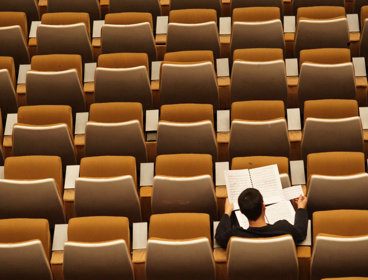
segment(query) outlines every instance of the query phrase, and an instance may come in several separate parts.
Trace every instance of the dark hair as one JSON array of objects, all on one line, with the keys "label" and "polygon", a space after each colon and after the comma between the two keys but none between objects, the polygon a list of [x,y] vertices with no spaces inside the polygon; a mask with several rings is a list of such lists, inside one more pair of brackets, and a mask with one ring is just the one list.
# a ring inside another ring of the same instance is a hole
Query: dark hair
[{"label": "dark hair", "polygon": [[238,202],[240,210],[248,219],[254,221],[258,219],[262,213],[263,205],[263,198],[260,192],[256,189],[252,188],[248,188],[241,193],[238,198]]}]

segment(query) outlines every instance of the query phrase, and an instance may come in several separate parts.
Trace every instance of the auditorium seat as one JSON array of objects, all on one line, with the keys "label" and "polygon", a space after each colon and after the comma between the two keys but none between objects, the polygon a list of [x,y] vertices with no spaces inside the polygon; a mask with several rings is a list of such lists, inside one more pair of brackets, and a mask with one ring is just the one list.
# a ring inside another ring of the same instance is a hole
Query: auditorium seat
[{"label": "auditorium seat", "polygon": [[363,210],[336,210],[332,211],[322,211],[313,213],[313,226],[314,252],[311,261],[311,279],[318,279],[332,277],[368,276],[368,272],[365,263],[367,256],[367,236],[368,230],[367,226],[368,212]]},{"label": "auditorium seat", "polygon": [[65,222],[65,218],[62,200],[63,185],[62,174],[62,163],[60,157],[54,156],[22,156],[20,157],[9,157],[5,160],[4,169],[4,180],[0,180],[0,190],[1,194],[0,213],[1,218],[47,218],[52,228],[57,223],[61,223]]},{"label": "auditorium seat", "polygon": [[363,152],[364,147],[362,125],[359,117],[349,117],[351,118],[331,119],[308,118],[305,123],[301,145],[302,151],[302,158],[305,162],[307,155],[311,153],[328,152],[340,151]]},{"label": "auditorium seat", "polygon": [[[220,58],[220,46],[218,30],[216,22],[217,22],[217,18],[214,13],[209,17],[213,19],[207,22],[195,23],[191,23],[193,19],[191,21],[191,10],[185,11],[187,14],[184,18],[181,12],[176,11],[172,11],[171,14],[179,14],[181,20],[178,22],[173,22],[171,18],[168,26],[167,37],[167,52],[185,51],[194,50],[212,50],[215,58]],[[195,17],[194,20],[197,21],[201,17]],[[188,22],[183,24],[183,21]]]},{"label": "auditorium seat", "polygon": [[14,59],[11,57],[4,56],[0,56],[0,103],[1,113],[5,120],[8,113],[16,113],[18,109],[15,91],[15,80],[16,82]]},{"label": "auditorium seat", "polygon": [[147,156],[143,131],[143,115],[142,106],[140,103],[118,102],[112,103],[93,103],[90,108],[89,121],[86,126],[85,139],[85,146],[86,156],[113,155],[135,156],[137,165],[147,160]]},{"label": "auditorium seat", "polygon": [[278,118],[278,119],[263,121],[254,121],[232,120],[229,145],[229,155],[231,161],[233,157],[249,156],[278,156],[289,157],[290,148],[290,144],[288,135],[286,119],[284,118]]},{"label": "auditorium seat", "polygon": [[109,279],[134,279],[133,274],[133,270],[130,258],[130,239],[129,222],[127,218],[123,217],[86,217],[82,218],[76,218],[70,219],[68,229],[68,240],[65,244],[63,265],[64,279],[91,279],[92,276],[95,280]]},{"label": "auditorium seat", "polygon": [[141,221],[141,213],[140,204],[137,192],[137,175],[135,158],[130,156],[100,156],[96,157],[86,157],[81,159],[80,170],[80,177],[76,179],[75,188],[75,207],[77,216],[123,216],[128,217],[130,222],[137,222]]},{"label": "auditorium seat", "polygon": [[49,263],[50,255],[50,234],[48,221],[44,219],[5,219],[0,221],[0,278],[10,280],[26,279],[35,280],[53,280]]},{"label": "auditorium seat", "polygon": [[164,62],[161,67],[160,92],[160,99],[161,105],[169,104],[188,103],[212,104],[215,110],[219,105],[219,91],[216,78],[216,75],[213,63],[208,61],[203,62],[183,63]]},{"label": "auditorium seat", "polygon": [[367,60],[368,56],[368,50],[367,52],[368,46],[368,19],[368,6],[362,6],[361,8],[360,17],[360,21],[361,27],[360,25],[361,30],[360,49],[360,56],[365,57],[366,61],[366,65],[368,62]]},{"label": "auditorium seat", "polygon": [[134,52],[147,53],[150,61],[156,60],[156,49],[153,34],[153,26],[152,15],[148,13],[136,13],[131,12],[127,13],[106,14],[105,23],[101,30],[101,35],[102,53]]},{"label": "auditorium seat", "polygon": [[[175,154],[182,153],[208,154],[212,155],[213,162],[217,161],[217,145],[216,141],[213,121],[212,106],[204,104],[178,104],[162,106],[162,112],[170,108],[174,114],[176,106],[179,109],[175,122],[170,120],[175,120],[169,115],[173,116],[174,115],[165,113],[162,116],[164,117],[168,116],[168,120],[161,117],[158,127],[157,136],[157,154]],[[202,139],[199,142],[198,139]]]},{"label": "auditorium seat", "polygon": [[238,49],[234,51],[233,56],[233,61],[239,60],[240,61],[261,62],[277,60],[283,60],[284,58],[283,50],[279,48],[248,48],[246,49]]},{"label": "auditorium seat", "polygon": [[[249,8],[238,8],[233,11],[233,21],[231,43],[231,55],[237,49],[260,48],[279,48],[283,50],[285,49],[285,44],[282,25],[280,18],[280,10],[275,7],[253,7]],[[240,11],[251,11],[252,13],[243,13]],[[258,11],[257,12],[253,14],[254,11]]]},{"label": "auditorium seat", "polygon": [[201,51],[184,51],[170,52],[166,52],[164,56],[164,62],[179,63],[201,62],[208,61],[214,64],[214,56],[212,51],[208,50],[209,51],[203,50],[199,50]]},{"label": "auditorium seat", "polygon": [[215,9],[206,8],[203,8],[199,9],[172,9],[169,13],[169,22],[172,23],[193,24],[196,24],[214,21],[217,25],[217,14]]},{"label": "auditorium seat", "polygon": [[232,170],[243,169],[249,169],[261,167],[270,165],[277,164],[278,168],[280,174],[289,174],[289,162],[287,157],[265,156],[251,156],[247,157],[235,157],[232,159],[231,168]]},{"label": "auditorium seat", "polygon": [[0,55],[13,57],[15,64],[16,70],[20,64],[25,64],[29,63],[30,59],[27,43],[28,36],[27,19],[25,12],[0,12]]},{"label": "auditorium seat", "polygon": [[88,13],[47,13],[42,16],[41,23],[43,23],[37,27],[37,50],[38,54],[78,54],[82,56],[82,60],[84,63],[93,61],[92,49],[90,37],[90,21]]},{"label": "auditorium seat", "polygon": [[268,238],[248,238],[232,237],[228,245],[228,272],[229,280],[238,280],[246,278],[253,279],[298,279],[298,261],[294,241],[290,235],[284,235],[284,236]]},{"label": "auditorium seat", "polygon": [[284,5],[282,0],[265,0],[261,1],[249,0],[232,0],[231,3],[231,11],[232,11],[237,8],[248,7],[278,7],[280,10],[281,18],[283,17],[284,11],[283,13],[284,7]]},{"label": "auditorium seat", "polygon": [[[147,279],[157,280],[166,277],[177,279],[190,279],[203,280],[201,279],[211,280],[215,279],[216,272],[211,247],[210,220],[208,214],[192,213],[173,213],[171,214],[157,214],[151,216],[149,231],[149,239],[147,249],[146,269]],[[165,254],[161,253],[165,250]]]},{"label": "auditorium seat", "polygon": [[48,13],[71,12],[84,12],[89,14],[91,22],[92,21],[101,19],[101,17],[100,4],[98,0],[80,0],[76,1],[70,0],[47,0]]},{"label": "auditorium seat", "polygon": [[113,53],[111,54],[103,54],[98,57],[98,66],[95,73],[95,102],[141,102],[144,110],[152,108],[152,95],[150,86],[149,71],[149,63],[147,53]]},{"label": "auditorium seat", "polygon": [[285,107],[284,103],[280,100],[252,100],[250,101],[243,101],[233,102],[231,106],[231,121],[237,120],[250,121],[266,121],[279,118],[285,118]]},{"label": "auditorium seat", "polygon": [[56,105],[40,105],[38,106],[28,106],[20,107],[18,111],[18,123],[14,125],[13,132],[13,153],[15,156],[30,155],[56,155],[61,157],[64,166],[72,164],[76,164],[76,160],[73,142],[73,125],[72,110],[70,106]]},{"label": "auditorium seat", "polygon": [[309,181],[308,202],[307,207],[310,217],[314,211],[341,209],[364,209],[368,210],[368,191],[367,187],[368,181],[368,174],[364,173],[347,176],[330,176],[312,175]]},{"label": "auditorium seat", "polygon": [[358,103],[356,100],[338,99],[323,99],[319,100],[309,100],[304,102],[304,123],[307,118],[319,118],[326,119],[345,118],[359,116],[359,112]]},{"label": "auditorium seat", "polygon": [[351,62],[351,56],[350,49],[344,48],[319,48],[315,49],[306,49],[300,51],[299,62],[299,67],[301,67],[304,62],[322,64],[338,64],[342,63]]},{"label": "auditorium seat", "polygon": [[287,103],[287,85],[285,65],[284,60],[277,60],[261,62],[245,61],[235,60],[233,64],[231,79],[231,102],[249,100],[281,100]]},{"label": "auditorium seat", "polygon": [[349,30],[344,7],[339,7],[324,6],[320,7],[298,8],[295,44],[295,55],[299,57],[299,52],[304,49],[325,48],[348,48],[349,40]]},{"label": "auditorium seat", "polygon": [[84,112],[86,108],[85,99],[82,84],[82,59],[80,55],[56,54],[52,55],[37,55],[31,58],[31,71],[27,72],[26,83],[27,105],[67,105],[71,106],[74,114],[77,112]]},{"label": "auditorium seat", "polygon": [[195,9],[211,9],[216,11],[217,15],[217,17],[220,17],[222,12],[221,1],[217,0],[207,0],[203,1],[189,0],[170,0],[170,10],[174,10]]},{"label": "auditorium seat", "polygon": [[20,0],[16,1],[10,0],[2,0],[0,4],[0,11],[4,11],[23,12],[26,14],[28,21],[28,27],[30,27],[30,23],[33,21],[37,21],[40,19],[40,15],[38,7],[38,1],[34,0]]}]

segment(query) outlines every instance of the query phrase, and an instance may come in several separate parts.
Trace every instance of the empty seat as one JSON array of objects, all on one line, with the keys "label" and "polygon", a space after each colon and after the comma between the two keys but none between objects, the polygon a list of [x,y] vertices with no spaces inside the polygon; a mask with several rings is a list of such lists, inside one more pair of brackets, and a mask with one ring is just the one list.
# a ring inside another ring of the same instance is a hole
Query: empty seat
[{"label": "empty seat", "polygon": [[237,8],[248,7],[278,7],[280,10],[281,18],[283,15],[283,2],[279,0],[260,0],[262,1],[254,0],[232,0],[231,3],[231,10],[233,10]]},{"label": "empty seat", "polygon": [[132,266],[130,258],[130,241],[129,222],[127,218],[123,217],[86,217],[82,218],[74,218],[69,221],[68,234],[68,242],[66,242],[64,250],[64,279],[90,279],[90,277],[101,280],[106,278],[111,279],[134,279]]},{"label": "empty seat", "polygon": [[139,200],[137,192],[137,186],[136,163],[134,157],[126,156],[100,156],[98,157],[86,157],[81,160],[81,164],[80,177],[76,180],[75,187],[75,207],[77,216],[123,216],[128,217],[131,222],[136,222],[141,221],[141,213]]},{"label": "empty seat", "polygon": [[219,17],[221,16],[221,1],[217,0],[196,1],[194,0],[173,0],[171,1],[170,2],[170,9],[173,10],[194,9],[211,9],[216,10],[218,18]]},{"label": "empty seat", "polygon": [[4,170],[4,180],[0,180],[0,187],[1,197],[0,216],[3,218],[43,218],[48,219],[51,226],[57,223],[63,223],[65,220],[62,201],[62,191],[63,187],[62,178],[62,166],[61,159],[56,156],[24,156],[22,157],[10,157],[5,161]]},{"label": "empty seat", "polygon": [[209,175],[200,175],[202,176],[188,177],[183,178],[162,176],[155,176],[153,183],[152,204],[152,214],[161,213],[190,212],[207,213],[215,220],[217,216],[217,207],[213,181],[212,177]]},{"label": "empty seat", "polygon": [[163,63],[161,70],[160,100],[162,105],[167,104],[190,103],[212,104],[216,110],[219,101],[218,88],[214,66],[211,62],[207,61],[208,62],[179,64],[177,63]]},{"label": "empty seat", "polygon": [[27,43],[28,38],[27,19],[26,14],[22,12],[0,12],[0,55],[13,57],[15,64],[16,70],[20,64],[29,64],[30,58]]},{"label": "empty seat", "polygon": [[0,11],[8,11],[23,12],[27,15],[28,22],[29,28],[32,21],[37,21],[40,19],[40,15],[38,7],[38,2],[35,0],[25,0],[15,1],[9,0],[5,0],[1,2],[0,7]]},{"label": "empty seat", "polygon": [[101,13],[100,9],[99,2],[98,0],[84,0],[80,1],[66,0],[68,1],[62,0],[48,0],[48,6],[47,4],[48,11],[49,13],[66,12],[84,12],[89,13],[90,19],[93,20],[99,20],[101,17]]},{"label": "empty seat", "polygon": [[233,9],[232,14],[232,18],[233,22],[251,22],[268,21],[277,19],[281,19],[280,12],[280,8],[276,7],[243,7],[241,8],[237,8]]},{"label": "empty seat", "polygon": [[37,28],[37,46],[38,54],[81,54],[83,62],[92,62],[93,58],[90,37],[90,28],[89,15],[86,13],[52,13],[48,14],[44,14],[41,21],[42,24]]},{"label": "empty seat", "polygon": [[279,119],[265,121],[244,121],[236,120],[232,121],[229,146],[229,154],[230,158],[244,156],[258,156],[262,155],[269,156],[280,156],[289,157],[290,145],[288,135],[287,126],[285,118]]},{"label": "empty seat", "polygon": [[295,55],[299,57],[299,52],[304,49],[323,48],[348,48],[349,38],[349,32],[348,25],[346,17],[340,17],[338,18],[317,20],[306,18],[300,18],[297,24],[297,28],[295,40]]},{"label": "empty seat", "polygon": [[26,80],[27,102],[28,105],[68,105],[72,107],[73,113],[85,111],[86,108],[84,94],[82,86],[82,61],[80,55],[44,55],[40,56],[35,56],[32,58],[31,67],[32,71],[27,72]]},{"label": "empty seat", "polygon": [[341,63],[350,62],[351,60],[351,56],[350,49],[344,48],[320,48],[316,49],[308,49],[302,50],[300,51],[299,62],[300,66],[305,62],[311,63],[328,64],[337,64]]},{"label": "empty seat", "polygon": [[284,58],[283,50],[278,48],[249,48],[245,49],[238,49],[234,51],[233,56],[233,61],[239,60],[242,61],[247,61],[260,62],[278,60],[283,60]]},{"label": "empty seat", "polygon": [[113,155],[130,155],[135,157],[138,167],[141,162],[145,162],[147,158],[144,135],[143,132],[143,116],[142,105],[139,103],[124,103],[117,102],[113,103],[96,103],[91,105],[90,110],[90,117],[86,127],[86,142],[85,144],[86,156]]},{"label": "empty seat", "polygon": [[306,100],[327,99],[355,99],[356,95],[355,79],[353,66],[351,62],[336,64],[322,64],[306,63],[306,62],[302,64],[300,73],[298,91],[299,104],[302,109]]},{"label": "empty seat", "polygon": [[28,155],[56,155],[61,157],[64,166],[69,164],[76,164],[76,159],[73,142],[73,125],[72,110],[70,106],[54,105],[42,105],[38,106],[25,106],[18,109],[18,122],[13,129],[13,153],[15,156]]},{"label": "empty seat", "polygon": [[220,57],[220,47],[218,31],[216,22],[212,21],[207,22],[193,24],[189,23],[180,23],[170,22],[168,26],[167,39],[167,52],[172,52],[188,50],[212,50],[215,58]]},{"label": "empty seat", "polygon": [[231,121],[235,120],[256,121],[265,121],[279,118],[283,118],[285,115],[285,107],[283,101],[273,100],[257,100],[253,101],[245,101],[233,102],[231,106]]},{"label": "empty seat", "polygon": [[237,49],[258,48],[276,48],[285,49],[285,44],[282,25],[280,19],[269,20],[271,21],[249,22],[234,22],[233,25],[231,43],[231,54]]},{"label": "empty seat", "polygon": [[5,119],[8,113],[16,113],[18,109],[15,91],[15,68],[14,61],[12,57],[0,57],[0,107],[2,115]]},{"label": "empty seat", "polygon": [[363,6],[361,9],[360,18],[361,30],[360,49],[360,56],[362,56],[366,58],[367,61],[368,54],[367,50],[368,46],[368,8],[367,6]]},{"label": "empty seat", "polygon": [[99,56],[98,62],[98,66],[95,73],[95,102],[112,102],[116,101],[125,102],[138,102],[142,103],[144,110],[148,109],[152,107],[152,97],[149,76],[149,65],[147,53],[115,53],[113,54],[104,54]]},{"label": "empty seat", "polygon": [[242,61],[236,60],[233,64],[231,79],[231,102],[247,100],[283,100],[286,104],[287,100],[287,88],[285,64],[283,60],[278,60],[263,62],[258,62]]},{"label": "empty seat", "polygon": [[349,117],[351,118],[333,119],[325,119],[309,118],[306,120],[303,132],[302,144],[302,159],[306,160],[307,155],[311,153],[341,151],[348,151],[363,152],[363,141],[361,121],[359,117]]},{"label": "empty seat", "polygon": [[172,23],[195,24],[209,22],[213,21],[217,23],[217,15],[216,10],[208,8],[203,9],[172,9],[169,13],[169,21]]},{"label": "empty seat", "polygon": [[347,176],[330,176],[312,175],[309,181],[308,202],[308,206],[307,208],[310,215],[315,211],[342,209],[368,209],[368,190],[367,186],[368,182],[368,174],[363,173],[363,174]]},{"label": "empty seat", "polygon": [[161,106],[160,119],[164,121],[181,123],[194,122],[204,121],[209,120],[214,124],[214,115],[213,106],[209,104],[171,104],[169,105],[165,105]]},{"label": "empty seat", "polygon": [[319,100],[309,100],[304,102],[304,122],[308,117],[317,118],[324,118],[328,119],[335,118],[342,118],[359,116],[358,103],[356,100],[331,99],[330,99],[323,99]]},{"label": "empty seat", "polygon": [[[229,280],[245,279],[243,278],[246,277],[252,279],[298,279],[298,262],[294,242],[291,236],[286,235],[284,236],[269,238],[254,238],[256,239],[233,237],[230,241],[228,247],[228,270]],[[267,254],[267,259],[263,258]]]},{"label": "empty seat", "polygon": [[6,219],[0,221],[0,278],[3,279],[14,280],[18,279],[43,280],[52,280],[52,275],[49,263],[50,251],[50,234],[47,220],[41,219]]},{"label": "empty seat", "polygon": [[153,28],[152,15],[148,13],[120,13],[116,14],[107,14],[105,20],[105,24],[101,30],[101,35],[102,53],[134,52],[147,53],[150,61],[156,60],[156,49],[153,34]]}]

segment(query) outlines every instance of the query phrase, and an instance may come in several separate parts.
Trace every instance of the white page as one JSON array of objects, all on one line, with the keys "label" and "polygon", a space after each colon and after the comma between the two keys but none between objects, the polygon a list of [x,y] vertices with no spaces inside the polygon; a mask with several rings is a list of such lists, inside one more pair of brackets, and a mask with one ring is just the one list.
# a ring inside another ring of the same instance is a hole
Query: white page
[{"label": "white page", "polygon": [[260,191],[263,197],[265,205],[279,202],[284,200],[284,198],[282,190],[282,186],[279,173],[278,168],[276,164],[263,167],[251,169],[249,171],[253,187]]},{"label": "white page", "polygon": [[237,218],[239,225],[244,229],[248,229],[249,227],[249,222],[246,216],[244,215],[239,211],[235,211],[235,214]]},{"label": "white page", "polygon": [[304,195],[301,185],[296,185],[298,186],[287,187],[289,188],[284,188],[283,191],[285,198],[286,201],[291,200],[297,198],[301,195],[305,196]]},{"label": "white page", "polygon": [[294,224],[295,216],[295,211],[290,201],[281,201],[281,202],[267,206],[266,209],[266,216],[269,224],[273,224],[278,221],[281,220],[287,220],[290,224]]},{"label": "white page", "polygon": [[225,173],[225,180],[228,196],[229,202],[234,204],[234,210],[235,210],[239,209],[238,200],[238,198],[241,192],[246,189],[252,187],[252,184],[250,179],[249,170],[247,169],[243,169],[241,170],[226,170]]}]

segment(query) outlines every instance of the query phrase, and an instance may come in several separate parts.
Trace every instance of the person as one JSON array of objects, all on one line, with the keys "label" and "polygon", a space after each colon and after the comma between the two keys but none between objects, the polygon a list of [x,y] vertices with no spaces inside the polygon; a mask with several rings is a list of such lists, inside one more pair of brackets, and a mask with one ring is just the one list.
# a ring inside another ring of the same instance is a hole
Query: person
[{"label": "person", "polygon": [[298,208],[296,211],[294,225],[285,220],[280,220],[273,224],[267,224],[265,220],[265,205],[261,193],[256,189],[252,188],[248,188],[241,193],[238,198],[238,204],[241,212],[248,218],[249,224],[249,228],[245,229],[232,222],[231,216],[234,206],[226,198],[225,207],[225,213],[221,219],[216,231],[215,237],[217,242],[221,247],[226,248],[229,239],[233,236],[250,238],[271,237],[287,234],[291,234],[296,243],[303,241],[306,237],[308,225],[308,214],[306,210],[307,197],[301,195],[300,197],[294,200]]}]

